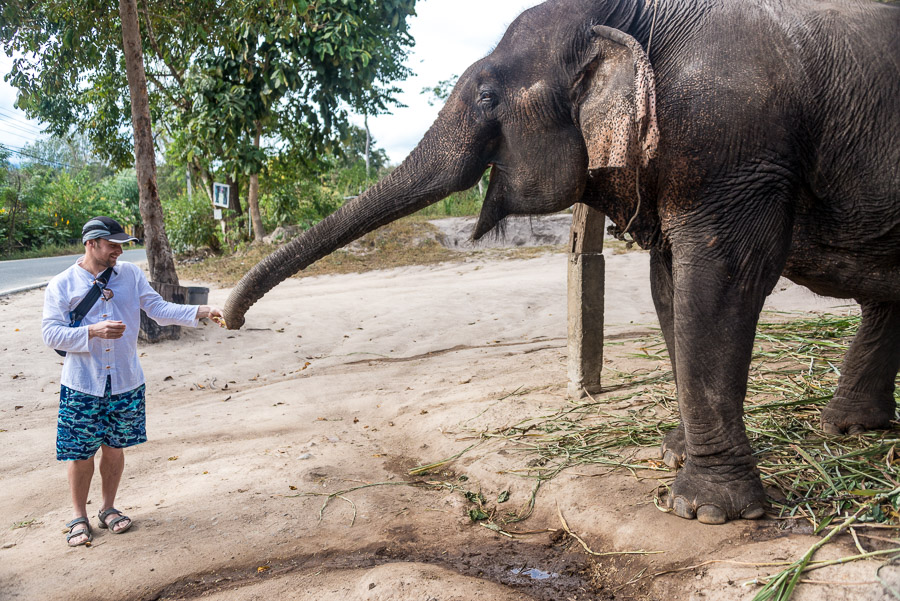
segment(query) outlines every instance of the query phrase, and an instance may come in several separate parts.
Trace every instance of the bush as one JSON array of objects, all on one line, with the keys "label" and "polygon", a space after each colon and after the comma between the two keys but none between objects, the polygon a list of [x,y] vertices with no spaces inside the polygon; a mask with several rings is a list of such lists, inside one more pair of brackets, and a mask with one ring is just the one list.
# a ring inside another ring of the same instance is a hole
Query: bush
[{"label": "bush", "polygon": [[477,215],[480,213],[483,201],[483,195],[476,187],[465,191],[455,193],[419,211],[417,214],[432,218],[448,217],[471,216]]},{"label": "bush", "polygon": [[125,228],[132,227],[139,230],[143,228],[139,207],[139,189],[135,168],[122,170],[116,174],[100,181],[97,187],[98,198],[96,204],[95,215],[104,215],[112,217],[121,223]]},{"label": "bush", "polygon": [[201,193],[195,193],[190,200],[185,194],[164,201],[165,225],[166,231],[171,248],[175,253],[184,253],[204,247],[208,247],[217,251],[221,245],[221,230],[213,215],[212,208],[207,197]]},{"label": "bush", "polygon": [[343,194],[331,187],[324,185],[315,179],[294,180],[282,185],[268,184],[269,192],[260,196],[260,210],[267,232],[283,225],[300,225],[305,229],[314,225],[339,208],[344,202]]},{"label": "bush", "polygon": [[34,249],[49,245],[58,246],[80,241],[82,227],[94,206],[95,196],[92,186],[81,177],[64,171],[55,171],[38,166],[17,170],[15,174],[10,172],[5,186],[0,191],[0,236],[4,241],[4,251],[9,252]]}]

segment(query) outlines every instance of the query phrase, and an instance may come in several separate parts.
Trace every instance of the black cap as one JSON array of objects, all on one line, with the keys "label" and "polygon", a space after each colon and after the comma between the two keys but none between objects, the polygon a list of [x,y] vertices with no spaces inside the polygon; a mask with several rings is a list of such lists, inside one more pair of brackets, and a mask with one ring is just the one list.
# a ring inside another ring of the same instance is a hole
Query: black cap
[{"label": "black cap", "polygon": [[126,242],[137,241],[138,239],[126,233],[119,222],[107,216],[98,216],[91,219],[84,225],[82,231],[84,244],[89,240],[101,238],[117,243],[121,244]]}]

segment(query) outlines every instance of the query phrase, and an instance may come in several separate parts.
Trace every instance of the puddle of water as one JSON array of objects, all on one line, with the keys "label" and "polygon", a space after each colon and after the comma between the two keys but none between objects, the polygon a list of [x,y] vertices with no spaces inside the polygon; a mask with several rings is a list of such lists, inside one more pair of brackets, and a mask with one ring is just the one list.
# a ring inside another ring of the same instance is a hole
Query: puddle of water
[{"label": "puddle of water", "polygon": [[546,572],[535,568],[516,568],[511,570],[511,573],[518,575],[528,576],[533,579],[538,580],[543,580],[551,578],[555,578],[560,575],[557,573]]}]

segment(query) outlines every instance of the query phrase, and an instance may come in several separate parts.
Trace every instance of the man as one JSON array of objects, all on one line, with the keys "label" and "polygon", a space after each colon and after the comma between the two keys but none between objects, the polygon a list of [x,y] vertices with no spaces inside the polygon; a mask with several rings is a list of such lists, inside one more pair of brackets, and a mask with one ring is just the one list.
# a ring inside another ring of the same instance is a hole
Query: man
[{"label": "man", "polygon": [[[137,344],[141,308],[160,325],[197,326],[200,318],[222,319],[222,311],[216,307],[167,303],[149,284],[141,269],[130,263],[116,261],[122,252],[122,244],[137,240],[126,233],[116,220],[103,216],[89,220],[82,229],[85,253],[69,268],[52,279],[46,290],[42,326],[43,341],[52,348],[67,352],[62,371],[57,437],[57,460],[68,461],[67,472],[74,513],[68,527],[67,543],[71,546],[83,545],[92,541],[92,530],[87,516],[86,505],[94,467],[94,454],[102,448],[99,467],[102,484],[102,502],[98,516],[99,526],[117,534],[129,529],[133,522],[113,506],[124,467],[124,448],[145,442],[145,379],[137,356]],[[114,268],[102,293],[77,327],[70,327],[70,314],[107,268]]]}]

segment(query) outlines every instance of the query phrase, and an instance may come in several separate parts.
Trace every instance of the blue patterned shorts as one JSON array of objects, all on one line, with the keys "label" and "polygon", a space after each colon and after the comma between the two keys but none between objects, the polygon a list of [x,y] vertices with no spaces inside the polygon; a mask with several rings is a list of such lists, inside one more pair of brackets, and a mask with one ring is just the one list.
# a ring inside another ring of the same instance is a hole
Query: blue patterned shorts
[{"label": "blue patterned shorts", "polygon": [[146,442],[145,417],[145,385],[117,395],[111,395],[111,378],[107,377],[104,397],[97,397],[61,386],[56,448],[58,461],[90,459],[102,445],[114,448],[123,448]]}]

